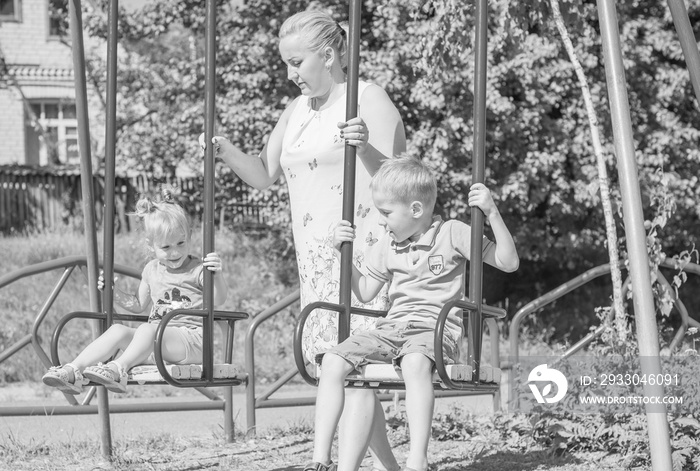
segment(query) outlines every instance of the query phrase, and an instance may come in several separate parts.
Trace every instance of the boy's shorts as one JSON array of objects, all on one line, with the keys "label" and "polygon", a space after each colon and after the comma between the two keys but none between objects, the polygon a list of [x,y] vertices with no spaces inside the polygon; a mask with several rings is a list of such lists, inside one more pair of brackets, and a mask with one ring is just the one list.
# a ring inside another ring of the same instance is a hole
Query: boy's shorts
[{"label": "boy's shorts", "polygon": [[[167,329],[171,334],[177,334],[180,340],[185,347],[186,354],[184,359],[173,364],[198,364],[203,362],[203,330],[200,328],[194,328],[182,326],[168,326]],[[155,364],[155,354],[152,352],[144,363],[145,364]]]},{"label": "boy's shorts", "polygon": [[[413,321],[397,322],[379,318],[376,329],[359,332],[354,334],[338,345],[323,353],[316,355],[316,363],[321,364],[324,353],[331,353],[336,354],[350,363],[357,369],[367,364],[378,363],[392,363],[396,368],[400,368],[401,358],[410,353],[421,353],[435,363],[434,341],[435,323]],[[445,330],[445,338],[443,344],[443,354],[446,363],[455,363],[459,356],[458,342]]]}]

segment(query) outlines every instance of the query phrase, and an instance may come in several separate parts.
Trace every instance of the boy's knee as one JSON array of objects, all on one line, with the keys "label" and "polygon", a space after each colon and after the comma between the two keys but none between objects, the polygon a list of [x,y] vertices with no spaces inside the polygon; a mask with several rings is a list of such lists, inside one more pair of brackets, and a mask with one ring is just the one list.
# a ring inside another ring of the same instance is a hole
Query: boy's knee
[{"label": "boy's knee", "polygon": [[323,376],[330,375],[340,375],[344,377],[348,375],[355,367],[345,359],[333,353],[326,353],[323,357],[321,365],[321,368]]},{"label": "boy's knee", "polygon": [[433,362],[429,358],[422,354],[418,353],[412,353],[404,356],[401,360],[401,369],[404,377],[408,376],[411,377],[415,377],[432,376],[433,368]]}]

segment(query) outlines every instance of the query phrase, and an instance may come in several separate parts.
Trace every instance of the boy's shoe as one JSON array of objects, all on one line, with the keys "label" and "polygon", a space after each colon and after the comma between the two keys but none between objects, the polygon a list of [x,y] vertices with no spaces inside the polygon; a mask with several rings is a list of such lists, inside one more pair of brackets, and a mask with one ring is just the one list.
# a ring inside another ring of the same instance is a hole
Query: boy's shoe
[{"label": "boy's shoe", "polygon": [[337,471],[337,467],[332,461],[330,464],[326,465],[316,462],[312,462],[304,467],[303,471]]},{"label": "boy's shoe", "polygon": [[114,363],[102,364],[104,363],[98,363],[97,365],[88,367],[84,370],[83,374],[88,380],[104,386],[110,391],[118,393],[125,393],[126,389],[128,376],[126,371],[122,368],[117,367]]},{"label": "boy's shoe", "polygon": [[88,383],[84,378],[82,373],[77,369],[71,366],[52,366],[42,378],[42,382],[48,386],[56,388],[65,393],[76,395],[83,393],[83,386]]}]

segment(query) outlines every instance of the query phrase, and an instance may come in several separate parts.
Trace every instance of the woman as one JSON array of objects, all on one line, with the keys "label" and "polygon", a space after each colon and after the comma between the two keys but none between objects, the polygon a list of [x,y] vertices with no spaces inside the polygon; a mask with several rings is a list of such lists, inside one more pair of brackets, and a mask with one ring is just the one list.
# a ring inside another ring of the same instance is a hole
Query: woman
[{"label": "woman", "polygon": [[[382,230],[378,223],[378,214],[371,201],[369,189],[370,178],[384,160],[406,150],[404,127],[398,111],[382,88],[365,82],[359,83],[359,117],[345,122],[346,101],[347,35],[344,29],[324,12],[306,11],[295,14],[284,22],[279,33],[279,51],[287,67],[288,78],[298,86],[301,93],[284,111],[259,156],[248,156],[225,138],[214,137],[216,152],[245,182],[258,189],[267,188],[283,174],[289,187],[293,234],[299,271],[302,307],[316,301],[339,302],[339,264],[332,245],[332,229],[342,215],[344,149],[346,142],[357,149],[355,216],[357,235],[353,255],[355,264],[362,270],[365,249],[376,242]],[[359,418],[341,426],[341,448],[353,456],[360,454],[360,448],[366,449],[369,435],[361,424],[362,410],[369,403],[382,410],[372,391],[356,390],[348,396],[345,415]],[[318,352],[337,344],[337,319],[335,314],[317,310],[307,321],[303,343],[304,354],[311,361]],[[389,470],[399,469],[387,443],[383,411],[372,426],[370,449]],[[354,315],[351,330],[373,327],[375,319]],[[353,305],[376,309],[386,309],[386,294],[367,305],[353,299]]]}]

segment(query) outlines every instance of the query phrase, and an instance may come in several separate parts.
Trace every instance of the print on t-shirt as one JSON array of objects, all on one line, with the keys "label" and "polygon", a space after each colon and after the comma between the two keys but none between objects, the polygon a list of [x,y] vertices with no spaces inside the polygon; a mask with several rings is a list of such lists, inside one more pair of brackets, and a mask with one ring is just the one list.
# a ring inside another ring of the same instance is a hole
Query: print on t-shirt
[{"label": "print on t-shirt", "polygon": [[190,298],[186,296],[182,296],[179,289],[176,287],[169,292],[167,290],[164,294],[163,299],[159,299],[156,303],[154,311],[149,319],[154,320],[161,320],[163,316],[172,310],[177,309],[186,309],[192,306],[192,302]]},{"label": "print on t-shirt", "polygon": [[429,261],[428,259],[429,267],[430,271],[435,275],[439,275],[444,268],[444,263],[442,255],[433,255],[429,257]]}]

